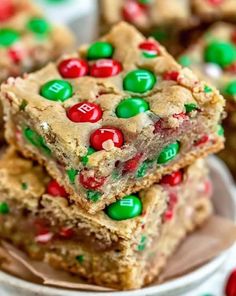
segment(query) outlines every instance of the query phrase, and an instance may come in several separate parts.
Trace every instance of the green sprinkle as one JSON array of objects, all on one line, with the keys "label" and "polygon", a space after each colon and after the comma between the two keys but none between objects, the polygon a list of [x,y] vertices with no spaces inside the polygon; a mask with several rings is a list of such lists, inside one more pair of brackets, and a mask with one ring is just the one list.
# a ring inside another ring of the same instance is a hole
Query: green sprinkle
[{"label": "green sprinkle", "polygon": [[28,184],[24,182],[21,184],[21,188],[24,190],[27,190],[28,188]]},{"label": "green sprinkle", "polygon": [[71,184],[74,184],[75,182],[75,178],[78,173],[78,171],[74,169],[70,169],[66,171],[68,177]]},{"label": "green sprinkle", "polygon": [[218,129],[217,134],[220,136],[224,136],[224,129],[222,125],[218,125]]},{"label": "green sprinkle", "polygon": [[140,243],[137,248],[139,252],[140,251],[143,251],[146,247],[147,241],[147,237],[143,235],[142,236],[140,242]]},{"label": "green sprinkle", "polygon": [[93,154],[93,153],[97,151],[91,147],[89,147],[87,151],[87,154],[86,155],[81,157],[81,161],[85,166],[87,164],[89,160],[89,156]]},{"label": "green sprinkle", "polygon": [[186,55],[182,55],[179,59],[180,60],[178,60],[181,65],[185,67],[187,67],[191,65],[191,61],[190,57]]},{"label": "green sprinkle", "polygon": [[118,171],[113,171],[111,176],[113,176],[111,177],[115,180],[118,180],[120,175]]},{"label": "green sprinkle", "polygon": [[27,25],[27,28],[35,34],[40,35],[47,35],[50,30],[50,26],[48,22],[43,18],[35,17],[34,17],[30,19]]},{"label": "green sprinkle", "polygon": [[156,160],[147,160],[143,162],[139,167],[136,173],[136,178],[141,178],[145,176],[147,172],[147,171],[151,166],[152,168],[152,166],[155,161]]},{"label": "green sprinkle", "polygon": [[183,105],[185,106],[185,109],[188,114],[189,113],[197,109],[197,105],[194,103],[190,103],[188,104]]},{"label": "green sprinkle", "polygon": [[207,93],[208,93],[212,92],[212,88],[206,85],[204,88],[204,92]]},{"label": "green sprinkle", "polygon": [[83,263],[84,259],[84,256],[82,255],[78,255],[78,257],[77,255],[75,259],[80,263]]},{"label": "green sprinkle", "polygon": [[10,210],[8,204],[5,202],[1,202],[0,205],[0,214],[4,214],[2,215],[7,214],[8,214]]},{"label": "green sprinkle", "polygon": [[29,103],[25,100],[23,100],[19,108],[21,110],[19,111],[24,111],[26,107],[28,104]]},{"label": "green sprinkle", "polygon": [[102,194],[99,192],[91,190],[88,190],[87,193],[87,197],[90,201],[95,202],[99,200]]}]

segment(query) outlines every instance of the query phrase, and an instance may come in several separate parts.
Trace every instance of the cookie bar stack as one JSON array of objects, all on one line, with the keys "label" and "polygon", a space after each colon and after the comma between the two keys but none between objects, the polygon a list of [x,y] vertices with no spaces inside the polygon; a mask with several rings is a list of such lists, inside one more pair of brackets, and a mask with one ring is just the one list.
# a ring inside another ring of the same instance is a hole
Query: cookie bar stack
[{"label": "cookie bar stack", "polygon": [[[27,252],[31,256],[81,276],[92,283],[118,289],[135,289],[148,283],[160,274],[168,258],[186,234],[202,224],[212,212],[210,199],[211,188],[205,163],[200,159],[223,148],[224,139],[219,130],[224,104],[223,98],[215,88],[200,80],[188,68],[183,68],[152,38],[146,39],[133,27],[125,23],[120,23],[98,41],[78,49],[76,53],[64,56],[56,63],[52,63],[42,69],[23,78],[10,79],[2,85],[1,94],[5,114],[6,138],[11,147],[4,154],[0,162],[1,213],[0,234]],[[47,175],[42,168],[46,167]]]},{"label": "cookie bar stack", "polygon": [[[220,155],[227,164],[236,178],[236,160],[235,156],[236,148],[236,141],[234,137],[236,130],[236,105],[235,101],[236,97],[236,25],[221,22],[215,24],[207,30],[201,38],[187,50],[180,58],[181,59],[187,61],[189,66],[196,74],[215,86],[219,89],[226,99],[226,105],[227,117],[224,121],[225,134],[226,138],[226,149],[221,152]],[[219,133],[223,134],[224,132],[222,127]]]}]

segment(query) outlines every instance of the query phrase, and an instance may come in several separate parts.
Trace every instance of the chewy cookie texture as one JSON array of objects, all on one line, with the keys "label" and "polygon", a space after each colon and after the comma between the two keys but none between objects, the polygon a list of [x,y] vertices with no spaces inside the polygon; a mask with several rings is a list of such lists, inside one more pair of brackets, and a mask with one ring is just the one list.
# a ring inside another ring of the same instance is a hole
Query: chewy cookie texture
[{"label": "chewy cookie texture", "polygon": [[[200,77],[205,80],[214,85],[219,89],[226,99],[226,110],[228,114],[227,118],[224,120],[223,124],[225,129],[226,143],[226,149],[219,154],[227,163],[236,177],[236,164],[235,160],[236,144],[234,139],[234,135],[236,131],[236,72],[236,26],[225,23],[218,23],[214,25],[201,37],[197,43],[192,46],[180,57],[180,61],[186,62],[191,69]],[[223,135],[223,128],[221,132]]]},{"label": "chewy cookie texture", "polygon": [[131,26],[125,23],[121,23],[113,28],[110,33],[97,42],[81,48],[74,55],[62,57],[58,63],[51,64],[39,71],[21,78],[9,79],[2,87],[1,98],[3,103],[6,123],[6,140],[26,156],[37,160],[45,165],[50,175],[65,187],[71,198],[91,213],[97,212],[117,199],[151,185],[165,175],[191,164],[198,158],[220,150],[223,146],[224,139],[220,133],[220,124],[224,103],[223,98],[215,88],[198,79],[189,69],[180,67],[161,45],[152,39],[146,39]]},{"label": "chewy cookie texture", "polygon": [[0,57],[0,83],[10,76],[17,76],[23,73],[37,69],[45,64],[49,61],[57,58],[67,50],[71,49],[73,44],[73,39],[71,33],[66,28],[54,26],[47,21],[38,7],[33,4],[34,1],[22,0],[0,0]]},{"label": "chewy cookie texture", "polygon": [[78,275],[92,283],[118,289],[131,289],[138,288],[158,277],[165,266],[168,258],[186,235],[204,222],[212,213],[210,198],[212,192],[207,170],[204,161],[200,160],[189,167],[166,176],[157,184],[134,195],[127,196],[93,216],[89,214],[69,201],[64,189],[46,175],[42,168],[34,163],[19,156],[10,148],[0,159],[0,235],[29,254],[32,258],[45,261],[55,267],[69,271],[74,274]]}]

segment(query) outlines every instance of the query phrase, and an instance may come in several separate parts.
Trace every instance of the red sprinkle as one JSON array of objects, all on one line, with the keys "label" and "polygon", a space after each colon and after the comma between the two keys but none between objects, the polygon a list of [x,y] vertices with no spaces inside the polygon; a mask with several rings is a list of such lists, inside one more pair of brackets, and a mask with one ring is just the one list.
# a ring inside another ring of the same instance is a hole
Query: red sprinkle
[{"label": "red sprinkle", "polygon": [[139,18],[143,16],[144,16],[144,11],[145,13],[144,7],[135,1],[131,0],[127,0],[129,1],[126,1],[123,7],[122,11],[123,19],[129,22],[133,22]]},{"label": "red sprinkle", "polygon": [[63,186],[59,185],[57,181],[56,180],[52,180],[48,183],[47,187],[47,191],[46,189],[47,194],[49,194],[56,197],[57,196],[62,197],[66,197],[64,198],[68,197],[68,193],[65,190]]},{"label": "red sprinkle", "polygon": [[172,192],[170,192],[169,195],[169,209],[173,209],[176,204],[178,201],[178,197],[176,193]]},{"label": "red sprinkle", "polygon": [[173,117],[180,120],[180,119],[183,120],[187,120],[190,118],[185,114],[187,113],[182,112],[178,114],[174,114]]},{"label": "red sprinkle", "polygon": [[225,70],[234,74],[236,74],[236,63],[234,63],[229,66],[225,68]]},{"label": "red sprinkle", "polygon": [[67,59],[63,61],[62,60],[58,66],[58,69],[60,73],[63,78],[67,78],[71,79],[81,77],[87,75],[89,71],[89,68],[88,63],[84,60],[76,58],[70,58],[72,59]]},{"label": "red sprinkle", "polygon": [[235,29],[231,35],[231,40],[235,45],[236,43],[236,31]]},{"label": "red sprinkle", "polygon": [[209,141],[209,136],[207,135],[203,135],[201,138],[194,143],[194,146],[198,146],[206,143]]},{"label": "red sprinkle", "polygon": [[72,228],[68,227],[62,227],[59,232],[59,235],[64,238],[71,238],[74,234],[74,230]]},{"label": "red sprinkle", "polygon": [[164,214],[164,221],[166,222],[172,220],[173,216],[174,216],[173,211],[168,209]]},{"label": "red sprinkle", "polygon": [[13,48],[9,48],[11,49],[8,49],[8,53],[9,57],[13,60],[12,61],[18,64],[23,58],[24,55],[23,54],[22,50]]},{"label": "red sprinkle", "polygon": [[163,74],[163,79],[166,80],[170,80],[177,81],[179,76],[179,72],[175,71],[168,71]]},{"label": "red sprinkle", "polygon": [[81,103],[75,104],[74,106],[70,107],[67,111],[67,116],[71,121],[76,122],[89,122],[94,123],[100,120],[102,117],[103,112],[102,111],[99,105],[92,103],[87,102],[83,102]]},{"label": "red sprinkle", "polygon": [[118,129],[113,127],[105,126],[96,130],[91,134],[90,139],[90,143],[92,147],[96,150],[101,150],[105,149],[103,147],[104,142],[110,140],[113,142],[114,146],[119,148],[123,145],[124,141],[123,133]]},{"label": "red sprinkle", "polygon": [[15,11],[14,6],[12,0],[1,0],[0,3],[0,22],[2,22],[6,21],[13,15]]},{"label": "red sprinkle", "polygon": [[236,294],[236,269],[234,269],[229,276],[227,282],[226,281],[225,291],[225,295],[228,296],[235,296]]},{"label": "red sprinkle", "polygon": [[95,190],[101,187],[105,183],[106,179],[105,177],[97,177],[93,175],[92,177],[89,170],[85,170],[80,173],[79,178],[80,183],[82,184],[84,188],[89,189]]},{"label": "red sprinkle", "polygon": [[225,1],[223,0],[207,0],[207,2],[211,5],[215,6],[220,5]]},{"label": "red sprinkle", "polygon": [[173,186],[179,185],[182,182],[183,178],[183,174],[181,170],[177,171],[176,171],[170,174],[163,176],[163,177],[160,182],[160,184],[163,184]]},{"label": "red sprinkle", "polygon": [[105,78],[114,76],[118,74],[122,71],[122,67],[121,63],[115,60],[107,59],[100,59],[102,60],[98,60],[91,66],[90,71],[90,75],[94,77],[101,78]]},{"label": "red sprinkle", "polygon": [[123,171],[124,173],[135,172],[137,169],[139,165],[140,160],[142,157],[143,153],[139,153],[136,155],[131,159],[130,159],[124,163]]},{"label": "red sprinkle", "polygon": [[210,197],[212,196],[213,192],[213,188],[211,180],[206,180],[204,184],[204,192]]}]

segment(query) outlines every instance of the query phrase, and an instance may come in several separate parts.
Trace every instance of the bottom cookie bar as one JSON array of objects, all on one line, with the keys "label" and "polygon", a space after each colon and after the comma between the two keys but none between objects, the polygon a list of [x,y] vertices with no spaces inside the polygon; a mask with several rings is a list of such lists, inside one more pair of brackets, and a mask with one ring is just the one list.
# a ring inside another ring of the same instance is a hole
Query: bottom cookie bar
[{"label": "bottom cookie bar", "polygon": [[12,150],[8,150],[0,160],[0,237],[9,241],[27,253],[30,257],[47,262],[57,268],[63,269],[81,277],[90,283],[109,287],[121,290],[130,289],[135,289],[147,284],[160,275],[169,257],[186,235],[204,222],[212,214],[212,208],[210,200],[211,188],[207,170],[204,161],[200,160],[182,171],[178,171],[164,177],[159,184],[154,185],[148,189],[130,196],[125,197],[93,216],[87,213],[68,200],[65,190],[48,177],[41,167],[28,160],[22,159]]}]

